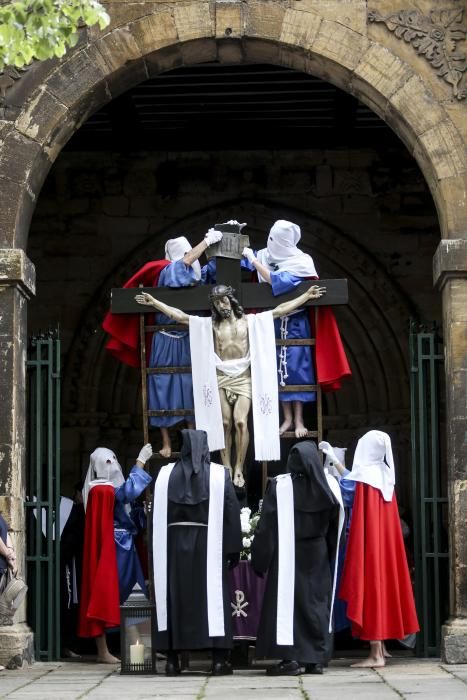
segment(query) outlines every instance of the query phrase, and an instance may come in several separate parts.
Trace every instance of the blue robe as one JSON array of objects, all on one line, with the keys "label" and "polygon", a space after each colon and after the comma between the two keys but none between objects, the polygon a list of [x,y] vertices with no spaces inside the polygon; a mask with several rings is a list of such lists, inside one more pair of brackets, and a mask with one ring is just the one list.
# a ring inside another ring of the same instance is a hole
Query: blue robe
[{"label": "blue robe", "polygon": [[[148,375],[148,406],[150,410],[174,410],[178,409],[189,410],[194,409],[192,385],[192,378],[191,373],[183,373]],[[151,348],[149,367],[164,367],[187,366],[191,365],[189,335],[188,331],[161,331],[154,333]],[[180,260],[170,264],[162,270],[158,282],[158,287],[188,287],[197,283],[192,267]],[[149,424],[154,427],[168,427],[176,424],[184,419],[194,420],[194,416],[172,415],[164,416],[150,417]],[[176,322],[161,313],[156,313],[156,323],[167,325]]]},{"label": "blue robe", "polygon": [[[277,346],[277,360],[280,385],[315,384],[315,374],[312,355],[311,346]],[[285,317],[274,320],[276,339],[298,339],[311,338],[311,332],[308,309],[300,309]],[[304,280],[285,271],[272,271],[271,276],[271,284],[273,295],[277,296],[291,291]],[[295,392],[280,392],[280,401],[287,402],[295,401],[306,402],[316,401],[316,391],[297,391]]]},{"label": "blue robe", "polygon": [[120,601],[121,605],[128,598],[136,582],[140,585],[142,591],[146,594],[146,587],[144,575],[134,542],[134,537],[137,533],[137,529],[130,515],[125,506],[132,503],[152,481],[152,477],[144,469],[134,466],[125,482],[115,490],[114,523],[114,534],[116,545],[117,563],[119,583]]},{"label": "blue robe", "polygon": [[[338,483],[340,488],[345,510],[345,541],[344,546],[340,548],[339,555],[336,589],[338,594],[342,572],[346,554],[346,544],[349,531],[351,515],[351,511],[353,504],[355,494],[356,482],[342,477]],[[350,621],[347,617],[347,603],[339,598],[337,594],[336,595],[334,606],[334,631],[338,632],[350,627]],[[346,474],[350,473],[347,469]]]}]

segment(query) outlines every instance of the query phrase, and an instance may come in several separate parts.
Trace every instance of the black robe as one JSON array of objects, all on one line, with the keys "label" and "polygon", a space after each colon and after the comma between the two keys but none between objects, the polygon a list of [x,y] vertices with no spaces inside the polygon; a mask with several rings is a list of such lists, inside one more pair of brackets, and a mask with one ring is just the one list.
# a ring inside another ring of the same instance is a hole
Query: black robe
[{"label": "black robe", "polygon": [[[60,538],[60,563],[61,595],[61,648],[70,648],[76,651],[77,646],[81,646],[80,641],[77,637],[77,631],[79,604],[79,598],[81,589],[82,567],[85,521],[84,507],[82,503],[74,503]],[[73,575],[74,571],[76,576],[76,583]]]},{"label": "black robe", "polygon": [[[323,499],[324,510],[305,511],[297,508],[303,495],[302,484],[299,479],[294,479],[295,572],[294,617],[293,624],[294,646],[277,645],[276,638],[278,576],[278,526],[276,484],[275,479],[269,482],[262,505],[261,516],[252,545],[252,564],[255,571],[268,574],[256,644],[256,657],[263,658],[295,660],[304,663],[326,663],[331,655],[331,636],[329,632],[329,619],[332,590],[332,578],[337,536],[339,508],[332,494]],[[319,488],[329,488],[320,483]]]},{"label": "black robe", "polygon": [[[225,635],[221,637],[209,637],[208,625],[206,571],[207,553],[207,527],[191,526],[186,525],[167,527],[167,548],[168,573],[167,582],[167,615],[168,627],[167,631],[159,632],[156,625],[155,643],[158,650],[189,650],[213,648],[232,648],[230,591],[228,572],[229,561],[237,562],[242,546],[239,505],[227,469],[225,475],[223,533],[223,592]],[[178,522],[208,523],[209,499],[196,504],[176,503],[168,499],[167,524]],[[169,497],[170,495],[170,483],[177,467],[175,467],[169,482]],[[156,549],[153,557],[157,557]]]}]

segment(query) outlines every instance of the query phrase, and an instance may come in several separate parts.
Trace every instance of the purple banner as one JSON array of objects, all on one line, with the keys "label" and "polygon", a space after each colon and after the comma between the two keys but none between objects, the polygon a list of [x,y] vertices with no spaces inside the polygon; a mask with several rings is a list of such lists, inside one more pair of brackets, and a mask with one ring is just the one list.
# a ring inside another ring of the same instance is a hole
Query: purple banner
[{"label": "purple banner", "polygon": [[266,581],[266,576],[263,578],[258,577],[254,572],[249,561],[242,561],[230,572],[232,620],[232,630],[234,639],[256,639]]}]

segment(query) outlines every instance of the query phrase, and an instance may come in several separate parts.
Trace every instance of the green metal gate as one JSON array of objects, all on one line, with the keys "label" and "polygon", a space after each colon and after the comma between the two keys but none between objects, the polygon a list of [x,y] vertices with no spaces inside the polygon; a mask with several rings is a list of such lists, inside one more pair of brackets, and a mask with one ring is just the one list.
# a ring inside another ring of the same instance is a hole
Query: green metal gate
[{"label": "green metal gate", "polygon": [[26,555],[29,592],[28,599],[28,622],[35,634],[35,654],[37,660],[55,660],[60,657],[60,579],[59,575],[60,561],[59,513],[60,503],[60,342],[56,332],[30,338],[27,363],[27,473],[26,492],[27,551]]},{"label": "green metal gate", "polygon": [[443,345],[435,326],[429,330],[412,321],[410,330],[411,384],[411,429],[413,524],[415,564],[415,591],[418,611],[422,629],[417,638],[417,655],[427,657],[440,655],[441,627],[448,615],[449,583],[448,527],[446,481],[441,456],[445,452],[440,446],[440,410],[439,399],[443,368]]}]

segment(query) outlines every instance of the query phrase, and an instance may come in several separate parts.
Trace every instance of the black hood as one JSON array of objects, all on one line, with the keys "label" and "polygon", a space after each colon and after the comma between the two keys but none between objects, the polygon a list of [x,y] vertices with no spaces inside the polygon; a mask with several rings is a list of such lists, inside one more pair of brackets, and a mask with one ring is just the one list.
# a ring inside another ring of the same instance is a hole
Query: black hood
[{"label": "black hood", "polygon": [[175,503],[191,505],[195,505],[209,499],[209,477],[210,457],[206,431],[186,429],[181,431],[182,437],[182,444],[180,452],[180,458],[176,463],[170,477],[168,491],[168,498]]},{"label": "black hood", "polygon": [[302,441],[293,446],[290,451],[287,463],[287,471],[291,473],[294,484],[294,505],[297,510],[308,512],[317,512],[331,508],[337,504],[328,484],[317,445],[312,441]]}]

